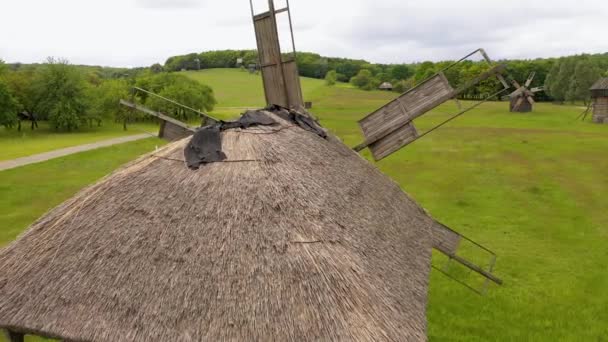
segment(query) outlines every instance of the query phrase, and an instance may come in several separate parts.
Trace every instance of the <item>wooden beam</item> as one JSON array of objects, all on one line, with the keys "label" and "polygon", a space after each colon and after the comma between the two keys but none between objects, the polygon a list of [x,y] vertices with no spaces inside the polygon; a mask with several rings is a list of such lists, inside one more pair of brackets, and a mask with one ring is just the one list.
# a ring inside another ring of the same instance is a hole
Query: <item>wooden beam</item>
[{"label": "wooden beam", "polygon": [[502,285],[503,281],[499,278],[492,274],[486,271],[480,267],[465,259],[456,255],[456,254],[450,252],[445,249],[435,246],[435,250],[436,249],[447,256],[449,258],[456,261],[461,264],[475,272],[492,281],[497,284]]},{"label": "wooden beam", "polygon": [[11,342],[24,342],[24,334],[10,330],[8,330],[8,334],[9,340]]},{"label": "wooden beam", "polygon": [[120,104],[130,108],[135,109],[142,112],[158,118],[164,121],[170,122],[185,129],[190,131],[195,132],[196,130],[188,125],[180,121],[165,115],[159,112],[154,111],[146,107],[121,99]]}]

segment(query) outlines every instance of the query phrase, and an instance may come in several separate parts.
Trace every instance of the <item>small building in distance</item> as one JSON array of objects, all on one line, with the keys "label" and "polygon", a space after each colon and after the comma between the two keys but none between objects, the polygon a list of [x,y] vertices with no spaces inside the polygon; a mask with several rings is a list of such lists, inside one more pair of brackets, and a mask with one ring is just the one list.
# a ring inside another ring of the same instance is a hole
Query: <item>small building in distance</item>
[{"label": "small building in distance", "polygon": [[379,87],[380,90],[388,91],[392,91],[393,90],[393,86],[392,84],[388,82],[383,82]]},{"label": "small building in distance", "polygon": [[249,64],[248,67],[249,72],[252,74],[258,73],[259,69],[259,68],[257,64]]},{"label": "small building in distance", "polygon": [[593,102],[593,123],[608,124],[608,77],[598,80],[591,88],[591,94]]}]

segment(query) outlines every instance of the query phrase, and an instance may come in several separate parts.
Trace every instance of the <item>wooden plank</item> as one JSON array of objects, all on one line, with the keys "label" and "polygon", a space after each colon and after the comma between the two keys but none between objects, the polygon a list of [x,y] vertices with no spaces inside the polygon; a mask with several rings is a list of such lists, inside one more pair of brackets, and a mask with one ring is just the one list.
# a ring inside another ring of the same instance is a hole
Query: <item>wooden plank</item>
[{"label": "wooden plank", "polygon": [[184,128],[180,126],[175,125],[170,122],[166,122],[163,130],[162,135],[158,134],[161,138],[171,142],[180,140],[188,137],[193,135],[193,132]]},{"label": "wooden plank", "polygon": [[418,87],[403,94],[397,98],[361,120],[359,124],[367,141],[373,142],[385,136],[395,129],[401,127],[444,102],[452,98],[454,89],[447,83],[444,74],[437,74],[429,79]]},{"label": "wooden plank", "polygon": [[130,108],[135,109],[142,112],[160,119],[163,121],[169,122],[173,124],[181,127],[194,133],[197,130],[180,121],[165,115],[159,112],[154,111],[146,107],[121,99],[120,104]]},{"label": "wooden plank", "polygon": [[[303,99],[297,66],[294,59],[283,61],[282,58],[275,14],[271,4],[271,11],[255,16],[254,17],[254,23],[256,38],[265,94],[266,102],[269,105],[278,105],[289,108],[298,108],[303,107]],[[288,8],[284,8],[276,12],[288,12]]]},{"label": "wooden plank", "polygon": [[456,232],[437,222],[436,221],[432,227],[433,241],[433,247],[438,250],[445,254],[450,255],[455,255],[460,245],[461,239],[462,241],[462,236]]},{"label": "wooden plank", "polygon": [[392,132],[388,135],[369,146],[370,149],[375,160],[378,161],[388,156],[414,141],[419,137],[418,133],[412,121],[402,127]]},{"label": "wooden plank", "polygon": [[9,330],[8,331],[9,342],[24,342],[24,337],[25,335],[21,333]]},{"label": "wooden plank", "polygon": [[[359,121],[359,125],[366,139],[364,143],[357,146],[354,150],[359,151],[367,147],[376,146],[381,146],[381,148],[375,148],[376,152],[372,151],[376,160],[380,160],[415,140],[410,132],[413,127],[406,127],[407,124],[443,103],[455,97],[469,88],[488,78],[501,72],[507,67],[499,65],[481,74],[457,89],[452,88],[444,74],[440,72],[420,84]],[[383,144],[382,139],[390,139]],[[400,147],[398,141],[403,141]]]},{"label": "wooden plank", "polygon": [[266,101],[268,105],[274,104],[286,107],[289,107],[289,103],[281,61],[280,43],[273,16],[269,15],[266,17],[257,19],[254,24],[255,28],[259,57],[261,68]]},{"label": "wooden plank", "polygon": [[285,78],[285,83],[287,92],[289,107],[299,109],[303,108],[304,104],[300,81],[296,62],[295,61],[283,62],[283,74]]}]

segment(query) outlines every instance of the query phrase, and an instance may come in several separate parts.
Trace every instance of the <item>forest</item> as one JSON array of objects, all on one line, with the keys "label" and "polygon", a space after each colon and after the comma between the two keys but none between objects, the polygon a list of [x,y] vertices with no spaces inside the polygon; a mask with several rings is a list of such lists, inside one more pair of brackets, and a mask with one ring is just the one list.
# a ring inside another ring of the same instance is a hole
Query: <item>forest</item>
[{"label": "forest", "polygon": [[149,106],[184,121],[192,119],[193,114],[174,105],[155,98],[149,98],[146,94],[133,92],[134,86],[150,90],[162,96],[173,99],[185,105],[205,111],[211,111],[216,103],[213,91],[210,87],[179,74],[163,72],[155,67],[131,69],[109,68],[72,65],[67,60],[49,58],[46,63],[30,65],[15,64],[7,65],[0,60],[0,125],[21,130],[21,118],[26,114],[33,114],[36,120],[48,121],[55,130],[62,131],[73,131],[85,126],[101,125],[105,121],[121,122],[126,131],[128,123],[142,119],[140,114],[119,104],[119,99],[129,99]]},{"label": "forest", "polygon": [[[202,111],[211,111],[216,103],[213,91],[210,87],[174,72],[185,70],[196,70],[216,68],[237,68],[246,69],[257,64],[256,50],[225,50],[204,52],[171,57],[162,65],[158,63],[146,68],[111,68],[91,66],[73,65],[66,60],[50,58],[41,64],[6,64],[0,60],[0,125],[10,128],[21,129],[20,114],[31,113],[39,120],[48,120],[55,130],[72,131],[86,125],[91,126],[110,120],[123,123],[125,130],[128,123],[140,119],[141,115],[118,105],[118,98],[129,98],[182,120],[191,120],[193,114],[182,110],[177,106],[151,98],[141,93],[133,93],[133,86],[138,86]],[[300,76],[325,79],[327,86],[332,86],[339,82],[349,82],[355,87],[365,90],[375,90],[382,82],[390,82],[395,92],[404,92],[450,65],[454,61],[426,62],[403,64],[375,64],[364,60],[324,57],[318,54],[303,52],[296,55]],[[541,101],[589,103],[589,87],[599,78],[608,75],[608,53],[600,54],[586,54],[557,58],[498,61],[507,64],[507,76],[523,84],[531,72],[537,73],[531,87],[545,86],[545,91],[537,94],[536,100]],[[478,75],[489,67],[487,63],[467,60],[448,69],[444,72],[453,87],[457,87]],[[475,99],[484,98],[500,90],[501,86],[496,79],[489,79],[459,95],[463,99]]]},{"label": "forest", "polygon": [[[382,82],[389,82],[393,84],[395,92],[403,92],[453,63],[453,61],[425,62],[402,64],[377,64],[362,60],[343,58],[325,57],[315,53],[299,52],[296,57],[301,76],[328,80],[327,85],[332,85],[336,82],[349,82],[359,88],[366,90],[377,89]],[[608,75],[608,53],[602,54],[586,54],[557,58],[542,58],[526,60],[499,60],[507,65],[507,74],[519,83],[523,83],[531,72],[536,72],[532,87],[546,86],[546,91],[537,95],[538,101],[553,101],[557,102],[572,101],[587,101],[589,96],[588,88],[599,78]],[[167,58],[163,68],[167,71],[196,70],[201,69],[246,67],[257,64],[257,53],[253,50],[223,50],[189,54]],[[446,75],[453,86],[459,86],[487,68],[486,62],[466,61],[446,71]],[[488,96],[501,88],[497,80],[489,80],[460,95],[464,99],[472,99]],[[236,63],[242,58],[241,64]]]}]

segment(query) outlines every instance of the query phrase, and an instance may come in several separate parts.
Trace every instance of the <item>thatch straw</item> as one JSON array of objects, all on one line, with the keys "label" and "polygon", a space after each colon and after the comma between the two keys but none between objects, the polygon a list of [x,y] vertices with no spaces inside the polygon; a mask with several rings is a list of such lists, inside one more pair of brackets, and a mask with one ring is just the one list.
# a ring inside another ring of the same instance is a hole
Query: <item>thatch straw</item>
[{"label": "thatch straw", "polygon": [[282,125],[222,132],[227,162],[206,165],[197,171],[188,170],[182,159],[186,139],[135,161],[87,189],[38,220],[17,241],[0,251],[0,328],[76,341],[339,341],[406,341],[426,339],[425,312],[431,248],[431,220],[395,183],[333,137],[326,140],[278,118]]}]

